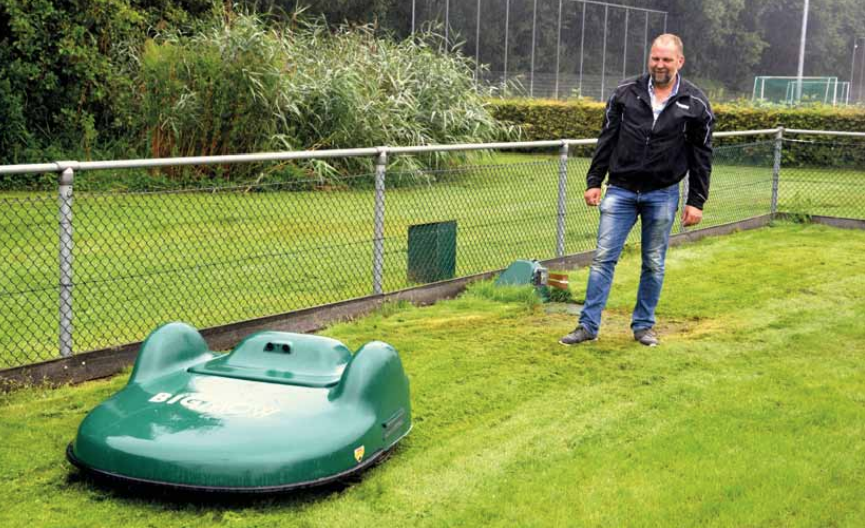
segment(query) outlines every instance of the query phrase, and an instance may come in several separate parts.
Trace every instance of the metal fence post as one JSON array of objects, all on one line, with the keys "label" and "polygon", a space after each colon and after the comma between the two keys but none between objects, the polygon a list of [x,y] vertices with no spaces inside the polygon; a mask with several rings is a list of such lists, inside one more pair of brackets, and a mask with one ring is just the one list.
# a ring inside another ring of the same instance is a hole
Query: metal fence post
[{"label": "metal fence post", "polygon": [[773,221],[777,213],[779,184],[781,167],[782,144],[784,127],[779,127],[776,136],[774,154],[772,186],[771,209],[770,208],[771,217]]},{"label": "metal fence post", "polygon": [[562,145],[560,148],[560,162],[559,167],[558,190],[557,225],[557,240],[556,257],[562,257],[565,255],[565,226],[566,204],[566,193],[567,173],[568,155],[569,147],[566,141],[562,141]]},{"label": "metal fence post", "polygon": [[384,246],[385,197],[385,182],[387,159],[387,151],[383,146],[379,151],[376,162],[375,175],[374,218],[373,259],[373,294],[378,295],[383,293]]},{"label": "metal fence post", "polygon": [[72,211],[74,170],[68,167],[60,173],[58,180],[59,188],[58,194],[59,206],[59,352],[62,357],[70,357],[73,353],[73,298],[72,294],[73,282],[73,234]]}]

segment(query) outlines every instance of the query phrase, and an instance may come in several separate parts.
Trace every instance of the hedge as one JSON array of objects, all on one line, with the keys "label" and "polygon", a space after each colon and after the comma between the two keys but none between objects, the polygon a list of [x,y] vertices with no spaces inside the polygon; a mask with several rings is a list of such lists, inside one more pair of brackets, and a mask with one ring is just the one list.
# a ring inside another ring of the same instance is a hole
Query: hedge
[{"label": "hedge", "polygon": [[[501,121],[520,126],[523,131],[522,139],[528,141],[564,138],[575,139],[596,137],[602,125],[604,104],[597,102],[564,102],[552,100],[525,100],[519,99],[505,100],[499,99],[490,101],[490,108],[494,116]],[[713,107],[716,118],[716,131],[736,131],[774,128],[780,126],[795,129],[848,131],[865,132],[865,107],[851,107],[811,106],[798,108],[780,107],[764,108],[732,104],[720,104]]]},{"label": "hedge", "polygon": [[[528,141],[566,138],[571,139],[595,138],[602,127],[604,104],[597,102],[564,102],[552,100],[498,99],[489,101],[489,106],[494,117],[508,124],[518,126],[521,131],[521,139]],[[819,105],[793,108],[780,106],[756,107],[749,104],[720,104],[713,107],[716,118],[716,131],[737,131],[775,128],[779,126],[795,129],[865,132],[865,107],[835,107]],[[845,166],[865,166],[865,140],[839,137],[834,138],[797,136],[796,139],[814,142],[790,144],[785,148],[783,163],[792,165]],[[723,145],[753,142],[753,137],[725,138]],[[585,155],[590,149],[582,149],[579,154]]]}]

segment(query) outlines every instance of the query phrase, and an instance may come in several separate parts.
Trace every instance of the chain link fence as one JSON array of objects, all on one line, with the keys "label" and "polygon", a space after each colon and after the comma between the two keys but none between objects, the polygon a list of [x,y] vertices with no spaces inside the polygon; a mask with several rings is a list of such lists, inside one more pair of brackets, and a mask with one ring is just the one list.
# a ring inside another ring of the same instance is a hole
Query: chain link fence
[{"label": "chain link fence", "polygon": [[[377,173],[347,176],[324,183],[314,178],[283,183],[237,185],[228,183],[186,189],[139,191],[76,189],[69,170],[58,191],[0,191],[0,303],[0,370],[141,340],[159,324],[180,319],[207,328],[498,269],[519,258],[547,259],[594,249],[599,211],[582,203],[589,160],[584,145],[564,156],[559,142],[534,142],[530,153],[509,149],[489,150],[452,169],[406,173],[386,170],[387,155],[380,154]],[[775,201],[778,210],[796,215],[826,215],[865,220],[865,150],[859,141],[823,135],[801,135],[780,139],[718,134],[710,198],[701,228],[731,223],[771,213]],[[638,243],[639,227],[633,229],[629,243]],[[673,233],[684,231],[678,219]],[[8,189],[16,176],[6,175]]]},{"label": "chain link fence", "polygon": [[783,139],[782,175],[779,181],[779,209],[805,219],[810,216],[824,216],[865,220],[865,145],[850,138],[835,139],[821,135],[798,134],[793,138]]}]

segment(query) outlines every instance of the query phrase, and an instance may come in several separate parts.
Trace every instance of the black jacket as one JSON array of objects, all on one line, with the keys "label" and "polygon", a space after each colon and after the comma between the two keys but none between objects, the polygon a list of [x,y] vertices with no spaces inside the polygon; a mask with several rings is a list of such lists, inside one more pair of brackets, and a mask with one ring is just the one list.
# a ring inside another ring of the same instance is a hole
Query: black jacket
[{"label": "black jacket", "polygon": [[670,98],[654,125],[648,85],[649,74],[624,81],[607,102],[604,123],[587,177],[587,188],[599,188],[609,171],[609,184],[637,192],[646,192],[676,184],[689,174],[689,191],[687,204],[702,209],[708,197],[712,157],[711,137],[714,117],[707,98],[698,88],[681,77],[678,93]]}]

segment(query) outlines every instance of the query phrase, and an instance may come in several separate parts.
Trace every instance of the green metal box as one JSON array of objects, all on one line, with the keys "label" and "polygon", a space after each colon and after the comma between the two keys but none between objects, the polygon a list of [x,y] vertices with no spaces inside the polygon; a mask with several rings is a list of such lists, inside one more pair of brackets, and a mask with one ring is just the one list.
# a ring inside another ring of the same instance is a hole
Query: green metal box
[{"label": "green metal box", "polygon": [[409,282],[422,283],[434,282],[453,278],[455,274],[456,256],[456,237],[457,227],[456,220],[408,226],[408,269],[407,274]]}]

